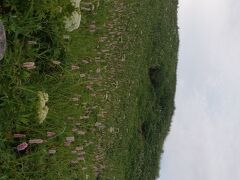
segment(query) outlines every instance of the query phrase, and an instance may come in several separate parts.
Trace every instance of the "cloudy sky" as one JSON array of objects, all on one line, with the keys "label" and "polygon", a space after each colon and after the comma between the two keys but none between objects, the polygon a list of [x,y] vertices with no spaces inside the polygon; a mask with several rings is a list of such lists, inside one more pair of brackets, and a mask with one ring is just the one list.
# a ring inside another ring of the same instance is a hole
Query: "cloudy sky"
[{"label": "cloudy sky", "polygon": [[161,163],[160,180],[240,180],[240,0],[179,0],[179,7],[180,46],[178,70],[178,79],[176,97],[176,109],[170,133],[166,141]]}]

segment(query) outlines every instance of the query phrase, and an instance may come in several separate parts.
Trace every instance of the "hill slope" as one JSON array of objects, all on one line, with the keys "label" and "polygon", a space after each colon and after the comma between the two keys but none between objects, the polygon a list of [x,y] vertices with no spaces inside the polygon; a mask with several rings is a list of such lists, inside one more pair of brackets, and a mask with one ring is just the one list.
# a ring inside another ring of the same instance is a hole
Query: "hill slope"
[{"label": "hill slope", "polygon": [[[168,132],[174,110],[174,100],[176,81],[176,73],[178,46],[177,9],[177,0],[124,0],[108,1],[98,0],[81,2],[81,13],[82,17],[80,29],[68,33],[64,27],[64,17],[69,16],[74,8],[68,0],[37,1],[19,2],[3,0],[0,4],[0,16],[7,29],[8,48],[0,67],[0,154],[0,179],[63,179],[140,179],[147,180],[154,179],[158,176],[159,168],[159,160],[164,140]],[[41,94],[48,93],[48,99],[42,108],[40,104]],[[27,142],[28,146],[25,150],[19,151],[15,148],[23,142]],[[38,112],[47,107],[48,111],[46,118],[41,118]],[[29,142],[40,138],[39,144]],[[16,134],[23,134],[20,139]]]}]

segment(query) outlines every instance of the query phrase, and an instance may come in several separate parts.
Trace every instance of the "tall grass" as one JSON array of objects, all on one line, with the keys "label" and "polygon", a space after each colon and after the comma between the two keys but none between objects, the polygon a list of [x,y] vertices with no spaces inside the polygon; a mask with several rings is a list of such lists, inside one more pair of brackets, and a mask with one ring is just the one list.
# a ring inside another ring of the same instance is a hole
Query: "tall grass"
[{"label": "tall grass", "polygon": [[[158,175],[159,159],[163,143],[169,129],[172,115],[174,110],[174,101],[178,44],[178,37],[176,21],[177,1],[158,0],[148,0],[86,1],[82,1],[82,19],[80,29],[68,33],[64,27],[64,17],[70,15],[74,8],[68,0],[47,0],[41,1],[35,0],[25,1],[3,0],[0,4],[0,18],[3,22],[7,31],[7,50],[4,58],[0,63],[0,179],[132,179],[153,179]],[[41,124],[38,117],[39,91],[49,94],[49,99],[46,105],[49,109],[46,119]],[[43,144],[32,144],[24,151],[17,151],[16,146],[23,142],[27,142],[32,139],[44,139]],[[23,65],[27,62],[34,62],[36,67],[28,69]],[[66,137],[75,137],[75,142],[67,144]],[[14,138],[15,133],[27,135],[22,138]],[[47,137],[47,132],[54,132],[55,136]],[[57,150],[54,155],[49,155],[49,150]]]}]

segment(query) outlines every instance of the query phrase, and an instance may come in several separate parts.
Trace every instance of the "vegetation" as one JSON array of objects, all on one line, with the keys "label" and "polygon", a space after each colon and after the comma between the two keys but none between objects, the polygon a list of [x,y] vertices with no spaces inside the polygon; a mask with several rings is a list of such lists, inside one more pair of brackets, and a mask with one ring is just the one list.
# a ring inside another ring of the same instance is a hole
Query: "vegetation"
[{"label": "vegetation", "polygon": [[[71,32],[66,31],[64,23],[65,17],[70,16],[75,7],[67,0],[33,0],[25,1],[4,0],[0,1],[0,18],[3,22],[7,31],[7,50],[4,58],[0,63],[0,179],[111,179],[148,180],[158,177],[160,157],[164,140],[168,132],[174,110],[174,100],[176,81],[176,73],[178,46],[177,9],[178,0],[117,0],[113,1],[95,0],[81,1],[81,24],[79,29]],[[25,142],[29,145],[21,151],[18,145]]]}]

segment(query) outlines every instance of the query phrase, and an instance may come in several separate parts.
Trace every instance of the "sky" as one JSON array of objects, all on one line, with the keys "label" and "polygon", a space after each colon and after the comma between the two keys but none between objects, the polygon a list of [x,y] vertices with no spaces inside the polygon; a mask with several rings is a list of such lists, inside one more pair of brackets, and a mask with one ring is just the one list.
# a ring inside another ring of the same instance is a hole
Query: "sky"
[{"label": "sky", "polygon": [[166,140],[164,147],[164,154],[162,155],[160,175],[160,180],[240,180],[240,75],[240,0],[179,0],[178,20],[180,39],[179,59],[177,75],[177,88],[175,100],[176,108],[170,132]]}]

